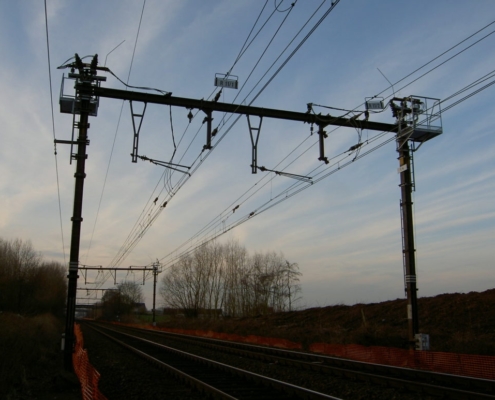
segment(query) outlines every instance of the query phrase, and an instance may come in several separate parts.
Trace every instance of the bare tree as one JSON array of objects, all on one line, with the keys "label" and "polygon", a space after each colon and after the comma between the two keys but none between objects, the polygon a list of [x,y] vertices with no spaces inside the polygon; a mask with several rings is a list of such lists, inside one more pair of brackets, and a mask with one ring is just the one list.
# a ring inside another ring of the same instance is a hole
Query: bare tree
[{"label": "bare tree", "polygon": [[132,281],[124,281],[117,285],[117,287],[121,296],[130,304],[142,303],[143,299],[142,286]]},{"label": "bare tree", "polygon": [[162,284],[159,291],[165,305],[174,308],[189,310],[194,309],[195,303],[192,291],[193,259],[190,255],[183,257],[177,263],[173,265],[163,277],[161,282]]},{"label": "bare tree", "polygon": [[0,310],[32,315],[49,312],[57,316],[62,316],[66,297],[66,268],[57,262],[43,262],[40,254],[35,251],[30,241],[24,241],[20,239],[4,240],[0,238]]},{"label": "bare tree", "polygon": [[67,295],[67,276],[66,268],[61,264],[57,262],[44,262],[32,272],[31,277],[33,281],[33,289],[28,301],[28,309],[30,313],[36,313],[49,312],[58,317],[62,317],[65,310],[65,303]]},{"label": "bare tree", "polygon": [[245,248],[240,245],[237,241],[231,241],[224,246],[224,259],[225,273],[223,294],[224,298],[223,305],[226,314],[233,316],[242,315],[245,304],[243,304],[244,299],[243,296],[242,283],[246,273],[247,252]]},{"label": "bare tree", "polygon": [[286,266],[284,270],[284,282],[286,293],[288,307],[288,311],[292,311],[294,304],[300,300],[301,286],[299,277],[303,274],[299,271],[299,267],[297,263],[291,263],[286,260]]},{"label": "bare tree", "polygon": [[107,290],[102,297],[101,306],[102,318],[108,320],[122,320],[122,318],[131,314],[136,305],[143,302],[142,286],[132,281],[124,281],[117,285],[117,290]]},{"label": "bare tree", "polygon": [[297,264],[287,262],[282,254],[278,255],[274,252],[265,254],[257,253],[250,258],[245,248],[235,241],[231,241],[226,244],[210,243],[200,247],[194,252],[183,257],[163,276],[159,292],[166,306],[183,310],[187,315],[196,316],[199,312],[217,315],[216,310],[223,309],[224,315],[233,316],[243,316],[261,314],[277,311],[291,310],[301,290],[298,283],[300,274]]}]

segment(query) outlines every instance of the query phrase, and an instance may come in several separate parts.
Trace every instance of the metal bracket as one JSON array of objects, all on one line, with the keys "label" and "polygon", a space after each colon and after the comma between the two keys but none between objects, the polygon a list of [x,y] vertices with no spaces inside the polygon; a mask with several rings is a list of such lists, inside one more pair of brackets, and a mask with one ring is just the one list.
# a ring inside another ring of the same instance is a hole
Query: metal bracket
[{"label": "metal bracket", "polygon": [[162,161],[151,159],[145,156],[138,156],[140,155],[136,156],[144,161],[149,161],[154,164],[157,165],[172,169],[173,170],[186,174],[191,175],[189,172],[176,168],[173,167],[176,167],[184,168],[188,169],[192,168],[184,165],[176,164],[169,162]]},{"label": "metal bracket", "polygon": [[[252,144],[252,165],[251,163],[252,170],[252,174],[256,174],[258,169],[257,164],[257,148],[259,137],[262,121],[263,117],[261,115],[259,118],[259,123],[258,127],[253,127],[251,124],[250,119],[250,115],[248,114],[247,116],[249,129],[250,131],[250,136]],[[253,131],[256,131],[256,139],[253,138]]]},{"label": "metal bracket", "polygon": [[319,124],[318,125],[319,144],[320,156],[317,160],[324,161],[327,165],[329,162],[328,158],[325,156],[324,143],[324,139],[328,137],[325,130],[324,129],[325,125]]},{"label": "metal bracket", "polygon": [[[130,104],[132,120],[134,134],[133,141],[133,152],[131,153],[132,161],[133,163],[137,163],[137,158],[139,138],[139,135],[143,119],[147,106],[147,102],[144,102],[144,106],[141,113],[135,113],[132,104],[132,100],[129,101]],[[138,122],[137,125],[137,130],[136,127],[136,122]]]},{"label": "metal bracket", "polygon": [[269,172],[273,172],[278,175],[287,177],[291,178],[305,182],[312,183],[312,177],[289,173],[281,171],[271,170],[263,166],[257,168],[259,169],[259,170],[264,172],[268,171]]},{"label": "metal bracket", "polygon": [[202,111],[206,113],[206,116],[203,122],[207,122],[207,136],[206,143],[203,147],[203,150],[209,150],[212,148],[211,143],[212,136],[213,136],[217,133],[212,133],[212,119],[213,121],[212,115],[212,111],[210,110],[204,110]]}]

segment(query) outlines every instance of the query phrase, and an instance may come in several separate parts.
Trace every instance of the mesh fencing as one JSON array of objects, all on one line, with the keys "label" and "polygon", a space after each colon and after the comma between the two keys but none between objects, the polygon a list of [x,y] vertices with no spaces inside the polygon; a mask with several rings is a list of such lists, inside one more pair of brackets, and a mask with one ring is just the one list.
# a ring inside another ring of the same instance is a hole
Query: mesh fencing
[{"label": "mesh fencing", "polygon": [[105,396],[101,394],[98,388],[98,384],[100,376],[99,372],[91,365],[86,351],[83,347],[84,344],[83,337],[79,324],[75,324],[74,330],[75,340],[75,347],[73,355],[73,367],[81,385],[82,396],[83,400],[108,400]]},{"label": "mesh fencing", "polygon": [[[426,370],[436,372],[484,379],[495,380],[495,356],[489,356],[453,353],[428,351],[410,350],[377,346],[366,346],[351,344],[338,344],[314,343],[309,346],[309,351],[326,355],[370,363]],[[165,328],[151,328],[175,333],[248,343],[294,350],[303,350],[302,344],[283,339],[271,338],[252,335],[246,336],[208,331]]]},{"label": "mesh fencing", "polygon": [[319,343],[315,343],[310,346],[310,351],[327,355],[371,363],[411,368],[427,370],[442,373],[473,377],[483,379],[495,380],[495,357],[489,356],[429,351],[408,350],[376,346],[346,345]]}]

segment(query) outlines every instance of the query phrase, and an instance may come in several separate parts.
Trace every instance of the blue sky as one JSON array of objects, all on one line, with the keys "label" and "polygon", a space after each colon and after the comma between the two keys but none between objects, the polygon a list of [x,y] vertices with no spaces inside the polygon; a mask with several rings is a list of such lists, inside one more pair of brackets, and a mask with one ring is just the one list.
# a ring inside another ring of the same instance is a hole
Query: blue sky
[{"label": "blue sky", "polygon": [[[215,233],[242,217],[275,203],[277,196],[297,181],[265,173],[251,174],[251,147],[246,117],[221,123],[223,115],[215,112],[213,126],[223,125],[210,154],[199,156],[206,137],[201,112],[188,124],[187,109],[170,108],[148,105],[141,130],[139,153],[154,159],[168,161],[173,152],[172,127],[178,144],[176,160],[199,167],[185,183],[179,172],[164,180],[164,169],[146,162],[131,163],[132,127],[129,104],[102,98],[97,117],[90,120],[80,264],[109,266],[141,214],[154,215],[153,198],[167,199],[168,182],[178,189],[147,232],[119,266],[145,265],[159,258],[165,265],[176,249],[215,219]],[[256,106],[305,112],[307,102],[347,110],[363,110],[363,99],[379,94],[387,99],[393,92],[384,74],[399,97],[414,95],[445,99],[494,70],[495,23],[404,80],[400,80],[495,20],[495,7],[491,0],[455,1],[341,0],[327,17],[252,104]],[[397,155],[393,141],[224,234],[219,241],[237,240],[251,252],[281,251],[289,261],[298,263],[302,273],[303,307],[382,301],[404,297],[399,208],[400,193]],[[73,2],[47,0],[47,10],[56,139],[70,139],[72,116],[59,113],[58,100],[63,71],[56,68],[77,53],[82,56],[99,54],[99,60],[130,85],[151,87],[173,92],[175,96],[198,99],[211,97],[215,73],[225,73],[231,68],[266,1],[145,1],[117,0]],[[494,287],[495,231],[495,142],[492,123],[494,85],[449,109],[442,116],[444,134],[424,144],[415,154],[415,231],[419,296],[486,290]],[[56,145],[64,248],[62,242],[53,140],[44,2],[40,1],[4,1],[0,3],[0,41],[2,52],[0,111],[2,142],[0,149],[0,237],[28,239],[48,259],[68,262],[75,164],[69,165],[69,146]],[[288,16],[291,2],[268,1],[254,32],[276,11],[232,69],[243,90],[224,90],[220,102],[248,103],[331,5],[328,0],[266,76],[262,76],[322,2],[298,0]],[[270,169],[285,168],[287,172],[303,175],[321,173],[316,134],[310,137],[310,126],[295,122],[263,119],[258,148],[258,164]],[[325,144],[328,157],[337,157],[358,141],[358,131],[348,128],[331,129]],[[249,188],[259,189],[234,214],[228,211]],[[394,123],[390,109],[370,117],[374,121]],[[442,104],[443,109],[493,80],[489,80]],[[338,116],[347,112],[315,106],[315,111]],[[104,87],[125,88],[110,75]],[[151,280],[145,284],[146,303],[151,305]],[[362,131],[362,141],[371,140],[378,132]],[[281,24],[280,30],[262,57],[263,52]],[[139,278],[120,273],[118,280]],[[136,39],[142,10],[142,22]]]}]

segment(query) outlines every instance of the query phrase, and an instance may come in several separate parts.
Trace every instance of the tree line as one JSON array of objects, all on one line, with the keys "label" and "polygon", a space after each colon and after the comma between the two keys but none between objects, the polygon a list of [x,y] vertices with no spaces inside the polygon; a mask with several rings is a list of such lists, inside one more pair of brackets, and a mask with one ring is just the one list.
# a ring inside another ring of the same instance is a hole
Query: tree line
[{"label": "tree line", "polygon": [[283,255],[272,252],[249,255],[246,248],[231,240],[228,244],[208,243],[198,248],[193,252],[180,258],[178,262],[171,266],[161,280],[160,294],[166,307],[181,309],[191,316],[195,316],[203,312],[217,313],[220,308],[225,316],[250,316],[279,311],[291,311],[300,298],[301,288],[299,281],[300,273],[297,263],[292,263],[286,260]]},{"label": "tree line", "polygon": [[114,289],[110,289],[106,290],[102,297],[101,301],[96,304],[95,317],[110,321],[125,321],[127,316],[128,316],[135,312],[147,311],[145,310],[137,310],[136,306],[144,301],[144,297],[142,291],[142,286],[132,281],[123,281]]},{"label": "tree line", "polygon": [[20,239],[6,240],[0,238],[0,311],[16,313],[22,315],[34,315],[46,313],[51,313],[58,317],[64,316],[67,291],[66,269],[61,263],[43,261],[41,254],[35,251],[30,241],[24,241]]}]

